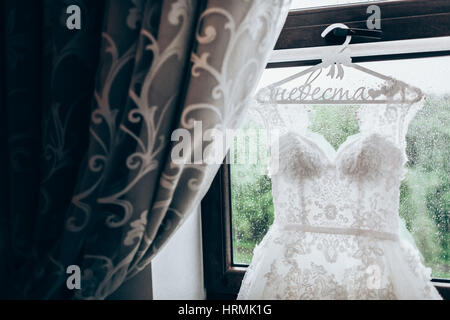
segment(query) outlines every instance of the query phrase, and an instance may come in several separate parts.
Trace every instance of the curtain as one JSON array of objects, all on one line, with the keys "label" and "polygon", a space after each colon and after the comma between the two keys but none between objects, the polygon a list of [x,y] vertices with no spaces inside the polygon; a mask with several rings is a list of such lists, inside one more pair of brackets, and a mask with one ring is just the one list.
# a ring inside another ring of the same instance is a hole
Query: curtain
[{"label": "curtain", "polygon": [[[201,122],[202,132],[213,128],[224,131],[238,127],[284,22],[289,6],[289,0],[203,0],[110,0],[100,1],[78,0],[4,0],[1,9],[2,33],[0,111],[1,174],[0,185],[0,286],[7,288],[8,298],[57,299],[104,299],[124,282],[143,270],[201,200],[209,187],[220,164],[189,161],[201,151],[220,143],[216,140],[199,137],[196,126]],[[80,290],[68,290],[66,268],[71,265],[79,266],[82,274]],[[173,138],[173,133],[180,131],[190,133],[191,147],[183,150],[182,161],[174,161],[172,156],[182,142]],[[71,14],[66,9],[71,5],[78,5],[81,13],[81,29],[69,29],[66,23]]]}]

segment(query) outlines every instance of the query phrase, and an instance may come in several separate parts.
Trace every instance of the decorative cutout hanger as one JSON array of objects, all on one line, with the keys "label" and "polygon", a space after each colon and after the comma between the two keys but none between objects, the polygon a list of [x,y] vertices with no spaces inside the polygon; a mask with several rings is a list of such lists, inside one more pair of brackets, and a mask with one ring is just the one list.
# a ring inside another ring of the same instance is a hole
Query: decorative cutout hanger
[{"label": "decorative cutout hanger", "polygon": [[[345,42],[335,51],[324,56],[321,63],[276,82],[259,90],[256,97],[257,101],[261,103],[284,104],[390,104],[411,104],[420,101],[423,96],[422,91],[401,81],[361,66],[352,62],[351,55],[351,51],[348,47],[352,38],[352,32],[340,32],[340,34],[346,34]],[[363,86],[359,87],[352,91],[348,89],[331,87],[323,88],[314,85],[315,80],[321,75],[324,70],[329,69],[326,75],[332,79],[342,80],[344,76],[344,66],[355,69],[370,76],[382,80],[377,88],[367,88]],[[337,23],[329,26],[322,32],[321,36],[325,37],[334,30],[354,30],[348,28],[345,24]],[[280,87],[287,83],[300,78],[306,79],[303,83],[290,89],[284,89]]]}]

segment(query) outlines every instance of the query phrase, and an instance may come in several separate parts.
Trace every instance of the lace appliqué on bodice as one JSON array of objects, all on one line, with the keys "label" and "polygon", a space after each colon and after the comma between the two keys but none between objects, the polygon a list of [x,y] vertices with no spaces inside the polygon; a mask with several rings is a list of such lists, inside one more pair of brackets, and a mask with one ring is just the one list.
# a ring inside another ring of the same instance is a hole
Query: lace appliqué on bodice
[{"label": "lace appliqu\u00e9 on bodice", "polygon": [[274,222],[264,239],[254,250],[254,256],[243,282],[238,299],[410,299],[441,298],[429,281],[431,270],[423,266],[419,253],[416,248],[398,238],[398,221],[400,185],[405,173],[405,138],[407,125],[419,107],[401,106],[394,111],[391,106],[381,107],[380,114],[371,113],[373,127],[369,125],[369,118],[360,119],[361,133],[351,136],[336,150],[322,136],[306,130],[307,123],[300,127],[292,126],[278,138],[278,153],[273,150],[270,170],[275,216]]},{"label": "lace appliqu\u00e9 on bodice", "polygon": [[373,231],[395,233],[397,229],[398,201],[398,194],[405,161],[403,152],[388,139],[379,134],[358,134],[350,137],[335,152],[330,145],[327,153],[317,141],[324,138],[317,135],[303,136],[293,133],[288,133],[280,137],[279,162],[277,170],[271,170],[275,211],[275,223],[284,224],[306,224],[314,226],[327,227],[366,228]]}]

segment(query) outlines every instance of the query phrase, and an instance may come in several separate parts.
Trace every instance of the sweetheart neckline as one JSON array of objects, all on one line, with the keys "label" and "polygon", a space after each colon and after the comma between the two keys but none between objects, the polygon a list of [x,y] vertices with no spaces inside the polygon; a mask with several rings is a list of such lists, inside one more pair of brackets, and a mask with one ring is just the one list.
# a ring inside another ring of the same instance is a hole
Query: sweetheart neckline
[{"label": "sweetheart neckline", "polygon": [[[332,146],[330,142],[322,135],[311,131],[307,131],[305,135],[300,134],[296,132],[291,131],[295,136],[308,142],[313,144],[316,149],[326,158],[329,165],[336,166],[339,157],[345,149],[351,146],[355,143],[376,136],[383,138],[387,142],[402,152],[401,148],[399,147],[389,140],[388,140],[386,136],[376,132],[366,133],[359,132],[359,133],[348,136],[342,144],[336,149]],[[331,158],[321,145],[314,139],[314,136],[321,138],[330,148],[333,152],[333,157]]]},{"label": "sweetheart neckline", "polygon": [[[324,156],[328,159],[330,163],[335,163],[339,155],[342,151],[347,145],[351,145],[351,143],[359,140],[359,136],[360,137],[364,135],[360,132],[352,135],[347,136],[343,143],[340,144],[337,149],[321,134],[308,130],[305,136],[298,135],[314,143],[313,144],[324,154]],[[329,156],[329,153],[324,150],[321,146],[319,142],[313,138],[316,137],[323,141],[332,152],[332,157]]]}]

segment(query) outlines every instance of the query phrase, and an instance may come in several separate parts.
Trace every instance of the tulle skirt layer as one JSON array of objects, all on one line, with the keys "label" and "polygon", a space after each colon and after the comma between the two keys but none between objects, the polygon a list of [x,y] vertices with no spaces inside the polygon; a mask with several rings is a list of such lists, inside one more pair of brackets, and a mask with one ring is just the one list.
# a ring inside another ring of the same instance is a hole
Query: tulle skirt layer
[{"label": "tulle skirt layer", "polygon": [[431,270],[423,265],[420,253],[410,242],[400,239],[376,239],[370,236],[358,235],[318,233],[287,229],[273,225],[260,244],[255,248],[253,259],[243,280],[238,299],[403,299],[442,299],[430,281]]}]

